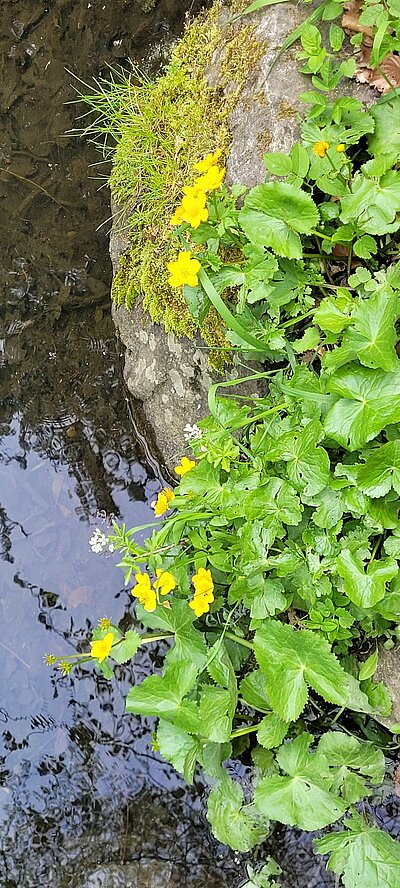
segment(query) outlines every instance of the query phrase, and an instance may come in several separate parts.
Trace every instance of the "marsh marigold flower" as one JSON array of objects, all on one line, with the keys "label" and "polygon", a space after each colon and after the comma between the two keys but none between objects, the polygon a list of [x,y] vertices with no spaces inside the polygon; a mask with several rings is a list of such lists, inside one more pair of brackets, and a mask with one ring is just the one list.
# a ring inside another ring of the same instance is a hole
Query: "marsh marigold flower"
[{"label": "marsh marigold flower", "polygon": [[203,159],[194,164],[194,168],[197,172],[201,173],[205,173],[212,167],[216,165],[222,154],[222,152],[220,149],[216,149],[213,153],[208,153]]},{"label": "marsh marigold flower", "polygon": [[156,501],[152,505],[154,509],[156,517],[161,517],[170,507],[170,503],[175,499],[174,494],[172,490],[168,488],[163,488],[158,495]]},{"label": "marsh marigold flower", "polygon": [[98,640],[91,642],[91,655],[97,659],[101,662],[109,656],[112,646],[114,640],[114,636],[112,632],[108,632],[103,639]]},{"label": "marsh marigold flower", "polygon": [[99,627],[103,630],[107,630],[111,628],[111,621],[107,618],[105,617],[100,619],[99,623]]},{"label": "marsh marigold flower", "polygon": [[181,457],[181,463],[173,469],[175,470],[176,474],[182,477],[188,472],[196,466],[196,462],[185,457]]},{"label": "marsh marigold flower", "polygon": [[154,588],[158,590],[162,595],[167,595],[176,588],[177,584],[173,576],[170,572],[156,569],[157,579],[154,584]]},{"label": "marsh marigold flower", "polygon": [[200,262],[192,257],[191,251],[180,251],[177,259],[166,264],[170,274],[169,283],[171,287],[180,287],[186,284],[194,288],[198,283],[198,273],[200,269]]},{"label": "marsh marigold flower", "polygon": [[157,605],[156,593],[152,587],[149,575],[146,573],[138,573],[135,575],[136,583],[132,590],[132,595],[137,597],[146,611],[151,612],[155,610]]},{"label": "marsh marigold flower", "polygon": [[206,203],[206,193],[202,190],[198,190],[197,195],[191,194],[185,195],[182,200],[182,214],[183,220],[189,223],[193,229],[198,228],[201,223],[207,220],[208,216],[208,210],[205,205]]},{"label": "marsh marigold flower", "polygon": [[210,570],[201,567],[198,571],[191,579],[195,589],[193,600],[189,602],[189,606],[198,618],[209,611],[210,605],[214,599],[213,590],[214,592],[214,584]]},{"label": "marsh marigold flower", "polygon": [[225,168],[221,169],[213,165],[204,175],[196,179],[194,185],[205,192],[218,189],[221,185],[225,176]]},{"label": "marsh marigold flower", "polygon": [[346,145],[343,143],[339,143],[336,147],[336,151],[340,153],[344,153],[346,150]]},{"label": "marsh marigold flower", "polygon": [[326,153],[330,146],[330,143],[326,141],[319,141],[315,143],[314,142],[313,149],[315,153],[316,153],[318,157],[323,158],[325,157]]},{"label": "marsh marigold flower", "polygon": [[181,205],[179,205],[174,212],[170,220],[170,224],[173,226],[181,225],[184,220],[183,217],[183,209]]}]

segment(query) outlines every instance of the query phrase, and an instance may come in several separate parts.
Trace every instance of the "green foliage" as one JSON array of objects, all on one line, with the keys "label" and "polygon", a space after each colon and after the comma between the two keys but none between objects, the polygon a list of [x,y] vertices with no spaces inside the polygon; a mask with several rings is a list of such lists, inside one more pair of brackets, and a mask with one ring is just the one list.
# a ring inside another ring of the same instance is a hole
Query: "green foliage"
[{"label": "green foliage", "polygon": [[361,885],[366,888],[397,888],[398,884],[400,867],[400,845],[388,835],[367,824],[360,815],[354,814],[351,819],[344,822],[346,827],[345,831],[333,833],[315,841],[318,852],[322,854],[330,853],[328,868],[338,875],[342,875],[345,888],[357,888]]}]

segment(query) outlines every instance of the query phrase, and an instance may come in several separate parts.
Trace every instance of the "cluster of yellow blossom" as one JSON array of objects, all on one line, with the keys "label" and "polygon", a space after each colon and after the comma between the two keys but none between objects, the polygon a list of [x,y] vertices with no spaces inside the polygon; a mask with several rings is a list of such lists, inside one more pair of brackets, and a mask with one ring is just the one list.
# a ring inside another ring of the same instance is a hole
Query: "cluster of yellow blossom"
[{"label": "cluster of yellow blossom", "polygon": [[210,570],[200,567],[197,573],[191,578],[195,589],[193,600],[189,602],[189,607],[191,607],[197,618],[208,612],[210,608],[210,604],[214,601],[214,594],[213,596],[214,584]]},{"label": "cluster of yellow blossom", "polygon": [[157,579],[154,583],[153,589],[148,573],[138,573],[135,575],[136,583],[132,590],[132,595],[136,596],[146,611],[151,612],[155,610],[157,605],[157,590],[162,595],[167,595],[176,588],[176,581],[170,572],[157,569],[156,571]]},{"label": "cluster of yellow blossom", "polygon": [[156,501],[152,504],[156,517],[160,517],[169,509],[171,504],[175,497],[173,491],[169,488],[163,488],[158,495]]},{"label": "cluster of yellow blossom", "polygon": [[[222,153],[219,148],[195,164],[193,169],[202,174],[196,178],[192,186],[184,186],[183,191],[183,197],[181,203],[176,209],[170,221],[171,226],[179,226],[185,221],[194,229],[198,228],[200,224],[208,219],[207,198],[207,193],[218,189],[222,184],[225,174],[225,168],[221,168],[217,165]],[[180,251],[177,259],[168,263],[167,267],[170,274],[169,283],[172,288],[180,287],[186,284],[192,287],[197,286],[200,267],[198,260],[194,259],[190,251]]]},{"label": "cluster of yellow blossom", "polygon": [[[325,157],[327,151],[331,146],[330,142],[324,141],[319,141],[313,144],[313,149],[315,153],[316,153],[318,157],[323,158]],[[336,147],[336,151],[340,153],[344,153],[346,149],[345,144],[339,143]]]}]

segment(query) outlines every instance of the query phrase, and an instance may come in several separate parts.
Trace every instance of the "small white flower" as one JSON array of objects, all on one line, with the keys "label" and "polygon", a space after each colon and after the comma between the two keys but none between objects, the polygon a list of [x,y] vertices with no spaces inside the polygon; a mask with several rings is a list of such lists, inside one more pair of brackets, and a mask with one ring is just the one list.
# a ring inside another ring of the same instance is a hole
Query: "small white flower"
[{"label": "small white flower", "polygon": [[197,424],[192,425],[188,423],[184,428],[183,432],[184,440],[187,442],[194,439],[200,439],[202,436],[202,432],[200,428],[199,428]]},{"label": "small white flower", "polygon": [[109,542],[108,538],[100,528],[96,528],[92,536],[89,541],[89,545],[92,550],[95,554],[102,554],[105,549],[109,547]]}]

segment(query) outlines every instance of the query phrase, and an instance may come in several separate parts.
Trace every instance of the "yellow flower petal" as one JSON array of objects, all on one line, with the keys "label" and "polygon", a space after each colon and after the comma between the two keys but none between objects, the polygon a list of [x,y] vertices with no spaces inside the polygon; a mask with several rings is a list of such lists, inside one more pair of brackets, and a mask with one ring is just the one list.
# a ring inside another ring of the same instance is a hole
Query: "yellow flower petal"
[{"label": "yellow flower petal", "polygon": [[91,642],[91,653],[92,657],[96,658],[101,662],[108,657],[110,653],[114,639],[114,636],[111,632],[106,634],[106,635],[103,639]]},{"label": "yellow flower petal", "polygon": [[208,153],[203,160],[199,161],[194,165],[194,169],[200,173],[206,173],[210,168],[216,164],[222,155],[222,151],[218,148],[212,153]]},{"label": "yellow flower petal", "polygon": [[154,588],[158,590],[162,595],[166,595],[178,586],[173,576],[170,572],[156,569],[157,579],[154,584]]},{"label": "yellow flower petal", "polygon": [[191,251],[180,251],[177,259],[167,263],[167,267],[170,274],[169,283],[171,287],[181,287],[186,284],[190,286],[197,286],[198,280],[198,273],[200,269],[200,262],[192,257]]},{"label": "yellow flower petal", "polygon": [[214,585],[212,576],[210,570],[200,567],[198,571],[192,578],[192,582],[195,588],[195,594],[207,595],[211,596],[210,600],[213,600],[213,595]]},{"label": "yellow flower petal", "polygon": [[196,461],[191,460],[184,456],[181,459],[180,465],[176,466],[174,470],[175,470],[176,474],[182,477],[188,472],[196,466]]},{"label": "yellow flower petal", "polygon": [[313,149],[314,151],[320,158],[324,158],[327,150],[329,149],[330,145],[330,143],[326,141],[318,141],[313,145]]},{"label": "yellow flower petal", "polygon": [[156,517],[160,517],[170,508],[170,504],[174,499],[174,495],[173,491],[167,488],[163,488],[158,495],[157,499],[153,505]]},{"label": "yellow flower petal", "polygon": [[226,172],[225,168],[221,169],[216,166],[212,166],[204,175],[196,179],[194,185],[205,192],[217,189],[221,186]]}]

